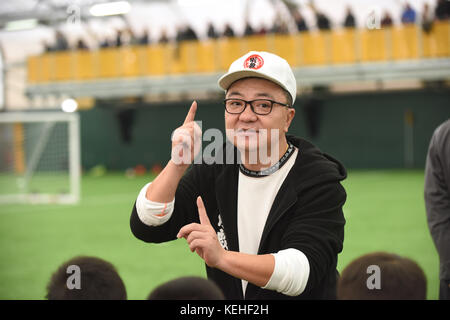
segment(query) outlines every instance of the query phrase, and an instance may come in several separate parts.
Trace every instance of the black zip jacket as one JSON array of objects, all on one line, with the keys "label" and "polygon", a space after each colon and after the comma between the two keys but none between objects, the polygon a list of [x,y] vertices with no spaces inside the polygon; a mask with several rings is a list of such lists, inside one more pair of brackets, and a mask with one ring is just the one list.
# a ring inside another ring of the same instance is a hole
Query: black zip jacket
[{"label": "black zip jacket", "polygon": [[[245,299],[336,299],[337,265],[337,256],[343,247],[345,221],[342,208],[346,199],[346,192],[339,182],[346,178],[346,171],[342,164],[322,152],[306,140],[287,135],[287,139],[299,149],[296,161],[279,190],[268,216],[261,239],[258,254],[266,254],[275,253],[283,249],[294,248],[303,252],[308,259],[310,266],[310,273],[304,293],[294,297],[287,296],[272,290],[266,290],[249,283],[245,293]],[[176,191],[174,212],[170,220],[161,226],[151,227],[142,223],[137,214],[135,204],[132,211],[130,224],[133,235],[146,242],[158,243],[174,240],[181,227],[192,222],[199,222],[196,204],[196,197],[201,196],[211,223],[217,231],[225,234],[228,250],[239,251],[237,225],[237,205],[239,166],[235,160],[234,164],[202,164],[192,165],[181,180]],[[207,276],[221,288],[227,299],[244,299],[240,280],[217,269],[206,266]],[[219,213],[223,221],[219,226]],[[233,153],[237,160],[237,153],[235,148]]]}]

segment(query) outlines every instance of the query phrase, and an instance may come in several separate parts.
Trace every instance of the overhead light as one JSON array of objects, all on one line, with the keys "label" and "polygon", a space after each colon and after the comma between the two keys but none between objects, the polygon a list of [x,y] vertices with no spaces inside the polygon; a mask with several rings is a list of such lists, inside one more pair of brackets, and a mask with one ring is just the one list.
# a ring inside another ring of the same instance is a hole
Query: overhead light
[{"label": "overhead light", "polygon": [[6,24],[5,29],[7,31],[15,31],[31,29],[37,26],[38,24],[38,20],[36,19],[23,19],[25,20],[21,20],[11,21]]},{"label": "overhead light", "polygon": [[69,98],[70,99],[66,99],[62,102],[61,107],[64,112],[75,112],[78,108],[78,104],[76,100]]},{"label": "overhead light", "polygon": [[118,2],[114,2],[98,4],[92,6],[89,11],[92,16],[98,16],[96,17],[104,16],[117,15],[124,14],[128,13],[131,9],[131,6],[129,2],[125,1],[116,1]]}]

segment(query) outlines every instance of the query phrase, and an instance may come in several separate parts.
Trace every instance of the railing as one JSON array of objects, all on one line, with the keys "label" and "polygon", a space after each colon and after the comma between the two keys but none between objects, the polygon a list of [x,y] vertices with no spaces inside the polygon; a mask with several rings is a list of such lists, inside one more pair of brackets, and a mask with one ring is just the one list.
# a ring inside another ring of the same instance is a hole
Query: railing
[{"label": "railing", "polygon": [[292,35],[277,35],[251,36],[239,38],[223,38],[205,41],[186,41],[179,44],[154,44],[143,46],[128,46],[87,51],[82,50],[46,53],[39,56],[31,56],[28,60],[28,84],[41,84],[51,82],[64,82],[136,77],[161,76],[219,72],[227,69],[236,58],[251,50],[273,52],[285,58],[292,67],[349,64],[355,64],[369,62],[392,61],[450,57],[450,21],[435,22],[430,33],[424,33],[420,25],[407,25],[373,30],[363,29],[349,29],[315,32],[305,32]]}]

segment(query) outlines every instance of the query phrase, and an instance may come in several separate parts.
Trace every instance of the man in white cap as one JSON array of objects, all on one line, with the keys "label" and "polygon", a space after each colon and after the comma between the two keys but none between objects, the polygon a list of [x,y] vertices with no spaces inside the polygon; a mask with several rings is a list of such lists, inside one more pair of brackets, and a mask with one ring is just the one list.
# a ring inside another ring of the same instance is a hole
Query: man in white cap
[{"label": "man in white cap", "polygon": [[[174,133],[172,140],[172,158],[154,181],[143,187],[133,208],[130,223],[133,234],[142,241],[159,243],[185,237],[191,250],[196,252],[206,263],[207,274],[221,289],[227,299],[335,299],[337,275],[337,254],[342,251],[345,219],[342,210],[347,194],[339,182],[346,178],[346,170],[338,161],[327,155],[305,140],[287,134],[295,114],[296,80],[288,63],[280,57],[266,52],[249,52],[231,65],[227,74],[219,79],[219,86],[225,90],[225,126],[228,138],[215,162],[191,164],[200,151],[197,142],[202,133],[194,120],[197,105],[194,101],[184,122]],[[229,162],[229,154],[236,158]]]}]

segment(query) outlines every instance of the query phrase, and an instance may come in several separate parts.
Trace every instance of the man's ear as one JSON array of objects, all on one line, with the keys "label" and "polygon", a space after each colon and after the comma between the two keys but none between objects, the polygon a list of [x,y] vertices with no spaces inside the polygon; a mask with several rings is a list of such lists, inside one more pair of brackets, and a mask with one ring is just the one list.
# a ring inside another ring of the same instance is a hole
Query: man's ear
[{"label": "man's ear", "polygon": [[288,108],[286,114],[286,124],[284,129],[285,133],[287,133],[290,126],[295,115],[296,110],[293,108]]}]

